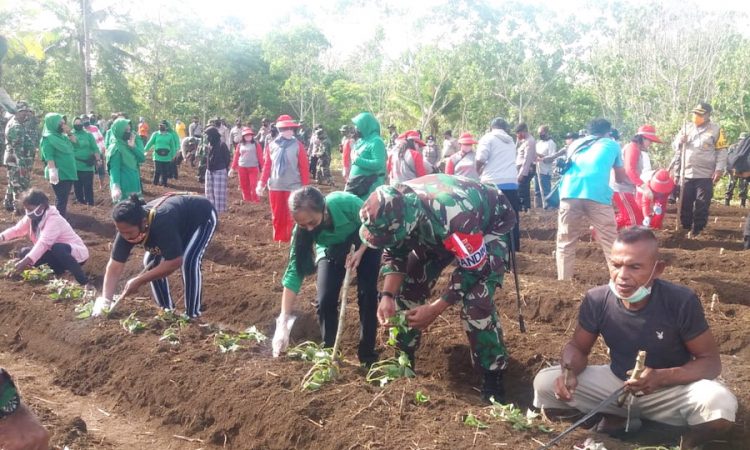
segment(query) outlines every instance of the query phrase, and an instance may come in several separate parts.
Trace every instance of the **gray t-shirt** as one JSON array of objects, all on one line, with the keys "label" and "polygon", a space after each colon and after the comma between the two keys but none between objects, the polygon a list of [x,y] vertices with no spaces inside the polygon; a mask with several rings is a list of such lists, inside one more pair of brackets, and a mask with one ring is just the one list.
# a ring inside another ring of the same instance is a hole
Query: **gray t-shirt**
[{"label": "gray t-shirt", "polygon": [[628,377],[626,372],[633,368],[638,350],[647,351],[646,366],[657,369],[677,367],[682,366],[692,359],[692,355],[685,346],[685,342],[692,340],[707,330],[708,326],[701,303],[693,291],[686,287],[658,279],[654,282],[650,299],[646,307],[638,311],[627,311],[619,299],[614,296],[607,286],[599,286],[588,291],[579,309],[579,325],[588,332],[601,335],[610,350],[611,363],[610,368],[615,375],[625,381]]}]

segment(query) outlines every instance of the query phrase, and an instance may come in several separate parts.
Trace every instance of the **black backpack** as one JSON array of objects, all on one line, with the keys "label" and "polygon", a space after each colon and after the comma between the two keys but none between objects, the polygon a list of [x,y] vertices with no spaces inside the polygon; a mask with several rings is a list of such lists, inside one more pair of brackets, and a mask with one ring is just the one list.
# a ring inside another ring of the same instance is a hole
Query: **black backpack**
[{"label": "black backpack", "polygon": [[728,154],[728,164],[727,166],[728,170],[733,171],[737,173],[750,172],[750,138],[745,138],[730,148]]}]

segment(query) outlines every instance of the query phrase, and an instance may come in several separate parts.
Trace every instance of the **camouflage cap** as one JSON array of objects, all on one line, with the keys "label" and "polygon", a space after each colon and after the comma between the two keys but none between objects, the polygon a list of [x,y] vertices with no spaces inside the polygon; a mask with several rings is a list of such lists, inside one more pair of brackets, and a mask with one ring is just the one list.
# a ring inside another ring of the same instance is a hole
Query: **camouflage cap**
[{"label": "camouflage cap", "polygon": [[21,100],[16,103],[16,110],[17,112],[26,111],[32,111],[32,109],[28,103],[28,102]]},{"label": "camouflage cap", "polygon": [[370,247],[379,249],[393,246],[406,237],[407,231],[405,224],[405,211],[406,207],[404,195],[392,186],[381,186],[370,195],[360,210],[360,218],[362,222],[359,232],[362,242]]}]

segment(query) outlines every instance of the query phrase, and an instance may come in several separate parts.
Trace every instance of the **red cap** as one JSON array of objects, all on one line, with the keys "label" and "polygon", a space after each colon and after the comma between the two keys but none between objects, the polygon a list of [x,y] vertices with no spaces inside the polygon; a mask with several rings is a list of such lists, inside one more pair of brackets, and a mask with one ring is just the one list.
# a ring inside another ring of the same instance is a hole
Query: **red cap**
[{"label": "red cap", "polygon": [[458,138],[458,143],[464,145],[474,145],[478,143],[474,138],[472,134],[470,133],[464,133]]},{"label": "red cap", "polygon": [[277,129],[284,128],[298,128],[299,126],[292,118],[291,116],[287,115],[282,115],[277,118],[275,125],[276,125]]},{"label": "red cap", "polygon": [[242,136],[251,135],[255,135],[255,133],[252,128],[248,127],[243,127],[242,130]]},{"label": "red cap", "polygon": [[652,191],[659,193],[666,194],[671,192],[674,187],[674,183],[670,176],[669,172],[665,169],[658,169],[652,176],[649,182],[649,186]]},{"label": "red cap", "polygon": [[407,140],[409,139],[413,140],[416,144],[422,147],[426,146],[425,142],[420,139],[419,137],[419,133],[415,130],[409,130],[399,135],[397,139],[403,140]]},{"label": "red cap", "polygon": [[662,143],[656,134],[655,127],[651,125],[647,124],[641,126],[638,130],[637,134],[653,142]]}]

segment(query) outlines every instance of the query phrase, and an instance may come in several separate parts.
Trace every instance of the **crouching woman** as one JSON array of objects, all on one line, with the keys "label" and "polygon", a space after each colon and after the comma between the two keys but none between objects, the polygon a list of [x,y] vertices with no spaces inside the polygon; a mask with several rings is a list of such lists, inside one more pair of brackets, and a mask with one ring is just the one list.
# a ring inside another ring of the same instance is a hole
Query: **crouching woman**
[{"label": "crouching woman", "polygon": [[[338,300],[347,267],[357,271],[357,290],[360,320],[360,337],[358,356],[361,363],[370,364],[376,361],[375,345],[377,325],[377,284],[381,252],[361,245],[358,232],[361,222],[359,214],[363,201],[353,194],[342,192],[334,192],[324,196],[317,188],[306,186],[291,193],[288,201],[291,214],[296,224],[294,229],[288,265],[282,281],[283,287],[281,313],[277,321],[277,330],[273,344],[275,357],[287,347],[289,336],[289,322],[304,276],[317,272],[317,309],[323,343],[327,347],[333,347],[338,326]],[[352,245],[358,248],[351,258],[347,256]]]},{"label": "crouching woman", "polygon": [[89,281],[81,266],[89,257],[88,249],[65,218],[61,216],[55,206],[49,205],[49,200],[45,193],[36,189],[31,189],[25,193],[22,202],[26,215],[15,225],[0,233],[0,241],[4,242],[23,237],[28,237],[34,245],[22,248],[20,252],[20,261],[15,265],[16,271],[20,272],[32,266],[49,265],[56,275],[61,275],[67,271],[71,273],[79,284],[84,285]]},{"label": "crouching woman", "polygon": [[96,301],[93,315],[99,315],[110,307],[116,286],[122,274],[133,247],[141,243],[145,250],[143,262],[144,271],[127,281],[120,297],[124,298],[134,293],[144,284],[150,283],[153,296],[162,309],[173,310],[174,306],[170,292],[167,276],[180,268],[182,272],[185,301],[185,314],[193,319],[201,314],[202,284],[201,262],[206,248],[210,242],[218,223],[216,211],[208,199],[202,196],[186,194],[168,194],[146,204],[134,193],[130,198],[115,205],[112,215],[117,231],[104,277],[103,294]]}]

